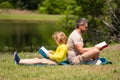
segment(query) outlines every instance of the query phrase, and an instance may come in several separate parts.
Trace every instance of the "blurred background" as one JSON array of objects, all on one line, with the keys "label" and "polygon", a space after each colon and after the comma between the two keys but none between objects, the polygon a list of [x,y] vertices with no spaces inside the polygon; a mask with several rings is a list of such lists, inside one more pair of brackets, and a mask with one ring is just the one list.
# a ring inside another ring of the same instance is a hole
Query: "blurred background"
[{"label": "blurred background", "polygon": [[118,0],[68,0],[0,0],[0,51],[16,51],[14,50],[23,51],[36,51],[42,46],[44,46],[49,49],[55,49],[56,47],[55,43],[54,42],[51,37],[54,32],[59,31],[63,31],[68,36],[75,27],[75,23],[78,18],[83,17],[87,18],[89,21],[89,30],[83,35],[85,44],[85,46],[92,46],[102,41],[107,41],[107,42],[112,44],[116,43],[120,44],[120,1]]}]

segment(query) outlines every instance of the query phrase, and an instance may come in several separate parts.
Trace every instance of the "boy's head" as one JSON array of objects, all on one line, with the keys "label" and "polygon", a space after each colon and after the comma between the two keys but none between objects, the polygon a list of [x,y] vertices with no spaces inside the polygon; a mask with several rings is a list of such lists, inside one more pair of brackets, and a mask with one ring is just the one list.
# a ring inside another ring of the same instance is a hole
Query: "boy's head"
[{"label": "boy's head", "polygon": [[59,31],[61,32],[55,32],[52,36],[52,37],[55,41],[57,45],[62,44],[66,44],[67,37],[66,36],[63,32]]}]

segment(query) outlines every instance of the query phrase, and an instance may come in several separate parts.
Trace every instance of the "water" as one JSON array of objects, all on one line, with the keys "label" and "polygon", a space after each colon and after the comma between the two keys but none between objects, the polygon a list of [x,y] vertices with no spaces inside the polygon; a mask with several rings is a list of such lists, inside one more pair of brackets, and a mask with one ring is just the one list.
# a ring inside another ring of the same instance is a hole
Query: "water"
[{"label": "water", "polygon": [[24,22],[16,21],[12,22],[4,21],[0,21],[0,51],[4,51],[19,50],[25,51],[27,50],[32,51],[39,50],[37,49],[43,45],[44,46],[45,46],[50,49],[55,47],[55,44],[52,38],[51,37],[54,32],[59,31],[65,31],[61,28],[63,27],[58,27],[56,24],[56,22],[40,21],[42,22]]}]

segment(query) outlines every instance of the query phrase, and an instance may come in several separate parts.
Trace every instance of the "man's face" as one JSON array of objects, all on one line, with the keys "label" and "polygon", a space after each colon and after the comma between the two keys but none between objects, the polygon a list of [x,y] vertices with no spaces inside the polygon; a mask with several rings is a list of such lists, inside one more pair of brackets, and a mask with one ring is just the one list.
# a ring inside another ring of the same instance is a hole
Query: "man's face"
[{"label": "man's face", "polygon": [[82,25],[78,28],[80,29],[82,33],[86,32],[88,28],[88,23],[85,23],[85,25]]}]

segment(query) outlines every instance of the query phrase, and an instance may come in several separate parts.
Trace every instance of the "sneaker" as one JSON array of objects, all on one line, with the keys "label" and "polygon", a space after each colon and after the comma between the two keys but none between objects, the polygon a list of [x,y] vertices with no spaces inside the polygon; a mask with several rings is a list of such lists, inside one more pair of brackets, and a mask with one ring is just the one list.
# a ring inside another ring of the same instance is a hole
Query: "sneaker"
[{"label": "sneaker", "polygon": [[19,64],[20,59],[17,53],[18,52],[14,52],[14,60],[15,64]]},{"label": "sneaker", "polygon": [[112,62],[107,60],[106,58],[99,58],[102,62],[102,64],[112,64]]}]

